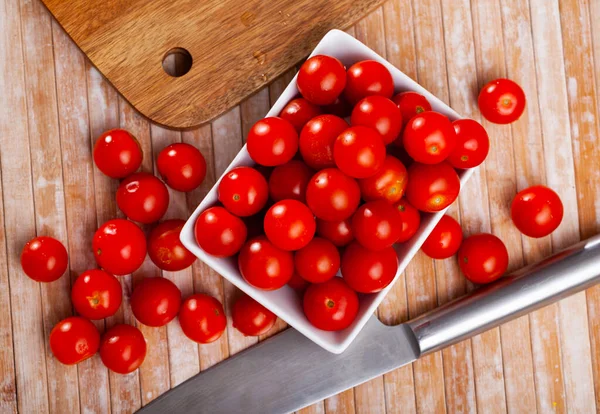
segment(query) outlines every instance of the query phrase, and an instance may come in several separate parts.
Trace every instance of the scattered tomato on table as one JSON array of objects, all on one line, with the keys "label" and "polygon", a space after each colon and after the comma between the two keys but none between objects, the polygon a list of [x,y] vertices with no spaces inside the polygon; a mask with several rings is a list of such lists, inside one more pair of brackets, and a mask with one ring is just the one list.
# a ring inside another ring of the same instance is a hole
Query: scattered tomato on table
[{"label": "scattered tomato on table", "polygon": [[508,79],[500,78],[491,81],[484,86],[481,91],[478,98],[478,105],[481,112],[484,117],[491,122],[499,124],[506,124],[511,123],[520,118],[524,111],[526,102],[526,98],[523,90],[518,84],[513,81]]},{"label": "scattered tomato on table", "polygon": [[118,276],[122,276],[133,273],[141,266],[146,256],[147,248],[146,237],[140,228],[134,223],[130,221],[122,219],[114,219],[105,223],[98,229],[94,235],[92,243],[92,247],[94,255],[99,266],[111,274]]},{"label": "scattered tomato on table", "polygon": [[227,324],[225,313],[222,304],[216,299],[211,296],[204,294],[194,294],[186,299],[182,304],[179,313],[178,319],[183,332],[187,337],[196,342],[205,344],[216,341],[223,333]]},{"label": "scattered tomato on table", "polygon": [[98,351],[100,342],[100,334],[92,322],[82,317],[73,316],[62,320],[54,326],[50,334],[49,344],[54,357],[60,362],[67,365],[72,365],[83,361],[91,357]]},{"label": "scattered tomato on table", "polygon": [[206,162],[203,155],[198,149],[191,145],[186,143],[175,143],[164,148],[159,154],[156,161],[157,169],[163,180],[167,185],[177,191],[188,192],[197,188],[204,180],[206,173]]},{"label": "scattered tomato on table", "polygon": [[527,188],[519,192],[513,200],[511,207],[511,214],[512,220],[516,227],[524,234],[530,237],[538,238],[546,236],[553,232],[561,223],[563,216],[563,205],[558,195],[552,189],[539,185]]},{"label": "scattered tomato on table", "polygon": [[112,178],[118,179],[127,177],[137,171],[141,165],[143,158],[143,153],[139,143],[135,137],[130,133],[122,129],[114,129],[104,132],[96,141],[93,151],[93,158],[96,165],[101,172]]},{"label": "scattered tomato on table", "polygon": [[277,319],[276,315],[251,297],[247,295],[243,295],[237,299],[232,308],[232,326],[246,336],[257,336],[267,333],[273,326]]},{"label": "scattered tomato on table", "polygon": [[462,229],[457,221],[450,216],[444,215],[440,220],[424,242],[421,248],[424,253],[431,258],[436,259],[445,259],[454,256],[460,247],[463,239]]},{"label": "scattered tomato on table", "polygon": [[153,175],[145,172],[141,172],[129,176],[122,181],[117,191],[116,199],[119,209],[130,219],[138,223],[149,224],[155,222],[162,218],[166,212],[169,204],[169,193],[165,184],[159,179]]},{"label": "scattered tomato on table", "polygon": [[66,271],[68,264],[68,254],[63,244],[59,241],[51,237],[45,236],[39,236],[27,242],[24,247],[21,254],[21,265],[24,273],[32,279],[39,282],[51,282],[60,278]]},{"label": "scattered tomato on table", "polygon": [[148,238],[147,246],[148,254],[153,263],[160,269],[173,272],[185,269],[192,265],[196,261],[196,256],[183,245],[180,239],[180,233],[186,221],[179,219],[172,219],[164,221],[155,227],[151,232]]},{"label": "scattered tomato on table", "polygon": [[121,374],[127,374],[136,370],[143,362],[145,358],[147,350],[147,345],[144,337],[141,331],[137,328],[133,326],[125,324],[118,324],[107,330],[102,337],[99,352],[102,361],[107,368],[112,371]]},{"label": "scattered tomato on table", "polygon": [[181,307],[181,292],[177,286],[171,281],[162,277],[146,277],[133,290],[130,301],[133,314],[138,321],[147,326],[156,327],[164,326],[176,317]]},{"label": "scattered tomato on table", "polygon": [[115,276],[99,269],[92,269],[84,272],[78,276],[73,285],[71,292],[71,299],[74,307],[78,314],[86,318],[93,320],[100,320],[111,316],[115,314],[121,305],[122,301],[122,290],[121,285]]}]

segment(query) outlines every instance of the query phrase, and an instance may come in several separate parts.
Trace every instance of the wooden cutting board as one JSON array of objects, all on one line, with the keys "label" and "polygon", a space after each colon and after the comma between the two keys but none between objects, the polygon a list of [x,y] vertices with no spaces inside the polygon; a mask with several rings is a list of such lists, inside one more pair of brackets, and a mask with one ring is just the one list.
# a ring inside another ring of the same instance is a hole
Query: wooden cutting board
[{"label": "wooden cutting board", "polygon": [[[111,0],[101,1],[79,0],[43,0],[50,11],[92,62],[133,106],[150,119],[160,124],[176,128],[193,127],[211,120],[264,86],[305,57],[329,29],[347,27],[381,3],[382,0],[175,0]],[[178,77],[169,75],[163,67],[163,60],[166,68]]]}]

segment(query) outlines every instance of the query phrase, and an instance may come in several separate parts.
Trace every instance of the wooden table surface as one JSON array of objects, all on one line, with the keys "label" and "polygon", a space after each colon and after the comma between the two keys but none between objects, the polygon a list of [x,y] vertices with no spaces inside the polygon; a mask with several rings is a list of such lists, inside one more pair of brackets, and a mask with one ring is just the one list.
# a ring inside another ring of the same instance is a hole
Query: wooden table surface
[{"label": "wooden table surface", "polygon": [[[113,196],[118,183],[103,176],[92,163],[91,148],[96,137],[107,128],[123,127],[135,133],[146,153],[142,169],[153,172],[155,155],[169,143],[183,141],[199,147],[209,163],[208,177],[200,190],[187,194],[171,192],[170,218],[186,217],[237,153],[250,126],[266,112],[293,75],[293,70],[210,124],[192,131],[174,132],[149,123],[125,102],[88,62],[38,0],[0,0],[0,12],[0,284],[0,413],[132,412],[179,383],[258,340],[244,337],[230,327],[218,342],[199,346],[184,337],[176,321],[162,328],[141,327],[149,346],[148,358],[139,370],[126,376],[108,373],[97,356],[76,366],[63,366],[50,355],[47,336],[54,323],[73,313],[69,300],[69,287],[78,274],[96,265],[90,248],[93,232],[105,221],[119,215]],[[349,31],[464,115],[482,121],[476,105],[476,93],[487,80],[506,76],[523,85],[529,101],[525,115],[510,127],[484,123],[493,142],[490,156],[464,189],[450,213],[460,219],[466,234],[489,230],[503,239],[509,248],[513,270],[600,230],[600,1],[571,0],[390,0]],[[318,413],[557,412],[592,413],[600,409],[600,287],[596,287],[433,355],[303,410]],[[459,273],[455,260],[432,261],[419,253],[378,310],[380,319],[394,325],[458,296],[472,288]],[[521,236],[511,223],[508,205],[517,190],[542,182],[559,192],[566,210],[561,227],[549,237],[534,240]],[[25,242],[36,235],[51,235],[66,243],[70,256],[70,274],[51,284],[37,284],[23,275],[18,257]],[[211,293],[224,302],[228,313],[236,289],[198,261],[191,269],[177,273],[161,272],[187,295],[195,291]],[[126,296],[141,277],[161,274],[148,260],[136,274],[121,279]],[[99,330],[121,322],[136,324],[127,302],[115,316],[97,323]]]}]

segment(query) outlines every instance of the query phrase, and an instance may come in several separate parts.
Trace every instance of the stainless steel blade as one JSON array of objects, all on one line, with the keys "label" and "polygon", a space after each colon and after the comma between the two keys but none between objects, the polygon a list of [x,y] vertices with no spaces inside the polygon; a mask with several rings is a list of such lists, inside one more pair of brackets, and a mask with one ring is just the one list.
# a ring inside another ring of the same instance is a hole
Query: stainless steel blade
[{"label": "stainless steel blade", "polygon": [[143,414],[160,413],[282,413],[294,411],[376,377],[415,360],[418,356],[418,344],[412,330],[405,324],[393,327],[385,326],[373,316],[358,337],[344,353],[337,355],[323,349],[293,329],[289,329],[226,360],[183,383],[143,408],[138,412]]}]

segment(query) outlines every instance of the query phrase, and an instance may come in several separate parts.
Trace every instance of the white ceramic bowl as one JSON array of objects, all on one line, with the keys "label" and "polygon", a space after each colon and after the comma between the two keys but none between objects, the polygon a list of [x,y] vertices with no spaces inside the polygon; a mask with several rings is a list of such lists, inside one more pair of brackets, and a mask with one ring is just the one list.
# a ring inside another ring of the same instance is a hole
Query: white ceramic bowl
[{"label": "white ceramic bowl", "polygon": [[[358,334],[392,286],[398,279],[410,261],[417,252],[428,235],[444,213],[444,211],[434,214],[423,214],[419,231],[407,242],[396,246],[399,262],[399,267],[393,282],[379,293],[360,295],[360,305],[357,317],[349,328],[336,332],[328,332],[315,328],[306,318],[302,309],[302,301],[298,294],[287,285],[277,291],[264,291],[256,289],[245,281],[238,270],[237,257],[229,258],[216,258],[206,253],[197,243],[194,236],[194,223],[201,212],[217,203],[218,181],[187,221],[181,233],[181,239],[184,245],[200,259],[240,289],[262,304],[310,339],[330,352],[337,353],[343,352]],[[358,61],[370,59],[378,61],[385,65],[391,73],[394,81],[396,93],[403,91],[415,91],[424,95],[435,110],[455,120],[461,117],[444,103],[358,40],[342,31],[332,30],[326,34],[310,55],[324,54],[336,57],[347,67]],[[295,76],[266,116],[277,116],[288,102],[299,95]],[[229,166],[226,172],[238,166],[250,166],[255,165],[244,146]],[[472,169],[459,172],[461,187],[472,174]]]}]

